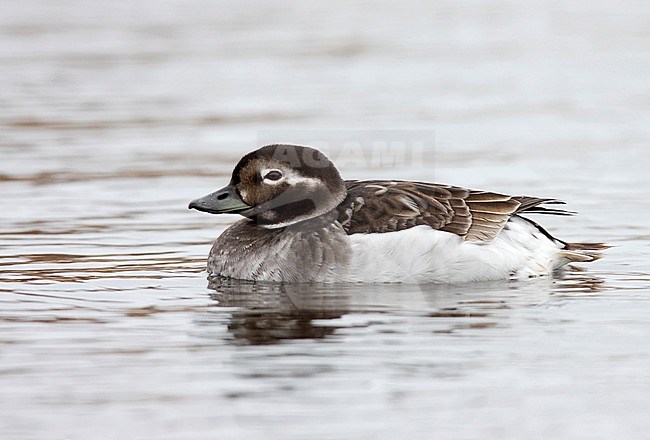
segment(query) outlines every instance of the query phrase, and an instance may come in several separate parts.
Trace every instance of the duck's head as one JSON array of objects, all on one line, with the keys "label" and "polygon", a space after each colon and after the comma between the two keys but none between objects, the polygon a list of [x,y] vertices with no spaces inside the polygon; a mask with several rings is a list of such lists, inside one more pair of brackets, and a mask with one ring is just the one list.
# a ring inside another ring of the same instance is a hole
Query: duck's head
[{"label": "duck's head", "polygon": [[210,213],[237,213],[256,221],[260,226],[268,228],[279,228],[319,216],[332,210],[342,202],[346,195],[346,187],[338,171],[330,160],[321,152],[311,147],[281,144],[264,146],[244,156],[235,167],[229,185],[204,197],[194,200],[189,204],[189,208]]}]

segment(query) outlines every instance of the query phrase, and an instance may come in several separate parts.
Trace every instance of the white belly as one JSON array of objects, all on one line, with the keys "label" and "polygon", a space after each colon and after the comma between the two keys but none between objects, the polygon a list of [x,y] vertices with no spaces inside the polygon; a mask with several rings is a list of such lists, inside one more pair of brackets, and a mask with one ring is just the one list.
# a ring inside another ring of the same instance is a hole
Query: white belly
[{"label": "white belly", "polygon": [[432,282],[455,283],[548,275],[561,264],[560,247],[528,222],[518,218],[512,218],[496,239],[489,243],[465,241],[455,234],[434,230],[427,226],[419,226],[398,232],[371,234],[351,234],[352,256],[348,274],[350,282],[396,282],[413,283]]}]

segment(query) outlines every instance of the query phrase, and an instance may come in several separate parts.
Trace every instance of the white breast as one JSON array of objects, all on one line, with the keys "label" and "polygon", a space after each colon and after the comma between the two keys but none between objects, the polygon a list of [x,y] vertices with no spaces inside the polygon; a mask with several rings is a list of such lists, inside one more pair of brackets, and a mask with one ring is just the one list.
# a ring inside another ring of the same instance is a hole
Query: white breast
[{"label": "white breast", "polygon": [[349,274],[349,281],[362,282],[402,282],[409,283],[438,282],[455,283],[504,279],[514,276],[519,277],[537,276],[550,274],[560,264],[560,246],[549,239],[530,223],[515,217],[509,221],[506,228],[491,242],[469,242],[454,234],[435,230],[427,226],[419,226],[397,232],[370,234],[354,234],[350,236],[352,247],[352,259]]}]

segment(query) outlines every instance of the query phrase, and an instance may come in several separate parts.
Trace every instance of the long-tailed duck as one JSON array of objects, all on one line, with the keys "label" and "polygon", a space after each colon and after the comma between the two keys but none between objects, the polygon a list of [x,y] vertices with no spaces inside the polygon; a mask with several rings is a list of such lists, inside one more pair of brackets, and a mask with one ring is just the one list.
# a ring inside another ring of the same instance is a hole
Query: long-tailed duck
[{"label": "long-tailed duck", "polygon": [[548,275],[570,262],[588,262],[599,258],[603,244],[567,243],[554,237],[536,223],[521,216],[525,214],[571,215],[569,211],[547,206],[564,203],[554,199],[507,195],[433,183],[386,180],[343,180],[335,166],[322,152],[310,147],[279,144],[265,146],[244,156],[235,167],[229,185],[215,192],[191,202],[188,208],[211,213],[236,213],[246,217],[231,226],[218,237],[211,250],[208,261],[208,272],[212,275],[243,280],[293,282],[398,282],[413,283],[434,282],[455,283]]}]

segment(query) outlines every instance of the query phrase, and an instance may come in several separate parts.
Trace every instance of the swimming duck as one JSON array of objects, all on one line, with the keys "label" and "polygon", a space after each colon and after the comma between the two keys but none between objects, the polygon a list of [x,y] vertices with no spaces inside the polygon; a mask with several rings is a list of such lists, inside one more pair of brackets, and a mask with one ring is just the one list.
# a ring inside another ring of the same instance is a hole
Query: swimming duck
[{"label": "swimming duck", "polygon": [[538,224],[522,216],[526,214],[569,215],[573,213],[549,205],[563,204],[560,200],[523,196],[512,196],[448,185],[422,182],[389,180],[344,180],[332,162],[319,150],[305,146],[276,144],[262,147],[244,156],[235,167],[229,184],[224,188],[191,202],[188,208],[214,214],[235,213],[244,217],[225,230],[216,240],[210,252],[207,267],[210,275],[243,280],[290,282],[393,282],[416,283],[432,282],[455,283],[548,275],[570,262],[590,262],[600,257],[601,244],[569,243],[555,238]]}]

